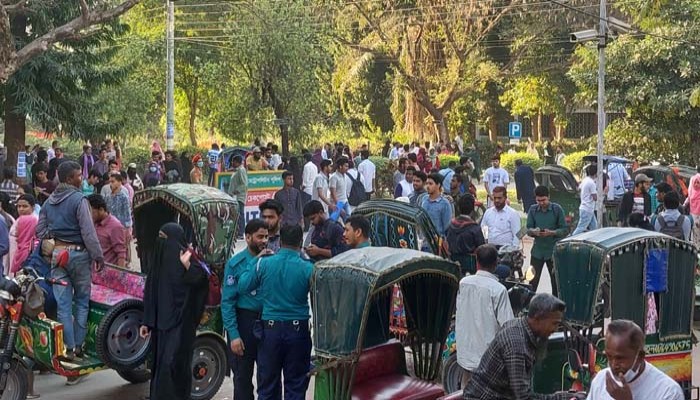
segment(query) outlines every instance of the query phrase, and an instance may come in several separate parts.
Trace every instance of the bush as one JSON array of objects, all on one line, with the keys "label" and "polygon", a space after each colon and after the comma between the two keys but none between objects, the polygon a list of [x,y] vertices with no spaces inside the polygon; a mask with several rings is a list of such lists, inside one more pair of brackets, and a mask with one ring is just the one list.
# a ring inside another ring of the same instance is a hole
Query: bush
[{"label": "bush", "polygon": [[143,174],[145,169],[146,164],[151,160],[151,152],[150,147],[132,147],[123,150],[123,165],[127,166],[131,163],[135,163],[137,166],[137,171],[141,174]]},{"label": "bush", "polygon": [[522,160],[523,164],[528,165],[534,170],[536,170],[542,166],[543,162],[540,158],[535,155],[524,152],[508,154],[510,153],[505,153],[501,155],[501,167],[507,170],[511,174],[513,174],[515,170],[515,161],[519,159]]},{"label": "bush", "polygon": [[439,154],[438,159],[440,163],[440,169],[448,167],[449,163],[453,160],[459,166],[459,162],[460,156],[456,155],[449,155],[445,154],[447,155],[440,155]]},{"label": "bush", "polygon": [[570,170],[574,175],[578,176],[581,172],[583,168],[584,164],[583,157],[589,154],[588,150],[580,151],[569,154],[565,156],[562,162],[563,166]]}]

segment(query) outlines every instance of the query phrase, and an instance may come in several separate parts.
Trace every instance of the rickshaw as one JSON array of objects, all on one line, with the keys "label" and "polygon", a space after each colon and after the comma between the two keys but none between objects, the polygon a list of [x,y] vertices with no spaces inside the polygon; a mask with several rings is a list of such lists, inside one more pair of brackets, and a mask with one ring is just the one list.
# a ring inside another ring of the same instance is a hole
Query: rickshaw
[{"label": "rickshaw", "polygon": [[[67,377],[79,376],[108,368],[115,369],[120,376],[132,383],[142,383],[151,379],[148,367],[151,339],[141,339],[138,332],[143,316],[143,293],[146,275],[107,264],[102,270],[93,270],[91,296],[84,356],[73,361],[64,361],[63,325],[56,321],[47,302],[42,312],[35,316],[24,314],[18,327],[15,349],[20,356],[32,360],[42,368]],[[167,222],[178,222],[183,226],[194,248],[212,270],[221,273],[224,264],[233,251],[237,221],[237,205],[229,196],[215,189],[203,185],[173,184],[148,189],[136,193],[134,199],[135,237],[138,242],[138,253],[143,271],[147,271],[149,259],[160,227]],[[201,320],[194,346],[192,399],[210,400],[217,392],[229,370],[220,309],[220,305],[208,305]],[[48,273],[29,266],[27,270],[36,275],[32,280],[41,282]]]},{"label": "rickshaw", "polygon": [[[634,321],[646,332],[645,358],[680,384],[688,400],[697,389],[692,386],[692,315],[694,303],[694,279],[697,250],[690,244],[663,234],[634,228],[622,228],[608,227],[563,239],[555,246],[554,255],[555,273],[557,277],[559,296],[566,304],[562,331],[554,333],[549,339],[545,356],[535,364],[533,375],[533,388],[536,393],[552,393],[563,390],[587,391],[595,374],[608,366],[604,352],[606,323],[613,319],[626,319]],[[445,399],[460,398],[457,393]]]},{"label": "rickshaw", "polygon": [[574,382],[574,390],[587,390],[595,373],[608,365],[604,354],[606,322],[610,319],[631,319],[646,332],[646,360],[676,380],[684,390],[687,400],[696,389],[692,387],[692,316],[694,304],[694,281],[697,250],[690,244],[663,234],[634,228],[604,228],[564,239],[555,246],[554,260],[560,298],[566,302],[565,323],[570,329],[550,337],[546,358],[538,366],[534,375],[534,389],[542,394],[571,388],[561,386]]},{"label": "rickshaw", "polygon": [[[429,250],[430,253],[438,254],[440,247],[439,236],[433,224],[424,209],[400,201],[384,199],[376,199],[363,202],[352,213],[367,217],[371,223],[370,239],[373,246],[383,246],[400,249]],[[390,315],[390,331],[402,341],[408,333],[401,292],[399,286],[395,284],[392,295],[392,305]]]},{"label": "rickshaw", "polygon": [[[315,396],[316,400],[382,399],[386,400],[411,398],[417,400],[436,399],[444,395],[443,388],[434,382],[440,371],[442,349],[454,310],[460,275],[457,264],[434,255],[414,250],[383,247],[369,247],[349,251],[316,264],[311,285],[313,312],[313,339],[315,355]],[[413,375],[408,374],[404,344],[392,339],[387,321],[394,284],[399,285],[404,296],[408,333],[406,341],[412,355]]]},{"label": "rickshaw", "polygon": [[573,230],[577,226],[579,215],[578,211],[580,203],[580,197],[578,189],[578,183],[572,172],[565,167],[557,165],[546,165],[535,170],[535,181],[537,185],[546,186],[550,192],[550,200],[562,206],[566,213],[566,218],[567,225]]}]

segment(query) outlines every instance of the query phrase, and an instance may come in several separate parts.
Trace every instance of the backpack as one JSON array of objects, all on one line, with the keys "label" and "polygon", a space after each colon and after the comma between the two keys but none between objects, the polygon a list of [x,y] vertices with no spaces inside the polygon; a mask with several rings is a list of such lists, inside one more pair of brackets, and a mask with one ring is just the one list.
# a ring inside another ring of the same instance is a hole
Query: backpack
[{"label": "backpack", "polygon": [[675,222],[669,223],[666,222],[662,215],[657,216],[657,220],[661,226],[659,232],[681,240],[685,240],[683,229],[683,223],[686,216],[681,214]]},{"label": "backpack", "polygon": [[[352,206],[357,206],[367,199],[364,185],[359,179],[353,178],[351,174],[347,173],[347,175],[350,179],[352,183],[351,189],[348,198],[348,203]],[[359,171],[358,173],[358,178],[359,178]]]}]

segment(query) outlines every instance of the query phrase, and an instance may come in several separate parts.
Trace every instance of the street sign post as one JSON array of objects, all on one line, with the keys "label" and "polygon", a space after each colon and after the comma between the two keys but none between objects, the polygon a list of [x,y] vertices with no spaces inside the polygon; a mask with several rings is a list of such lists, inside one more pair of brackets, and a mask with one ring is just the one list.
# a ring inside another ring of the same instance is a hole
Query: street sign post
[{"label": "street sign post", "polygon": [[26,159],[26,152],[21,151],[23,152],[18,152],[17,165],[17,169],[16,176],[19,178],[26,178],[27,176]]},{"label": "street sign post", "polygon": [[510,122],[509,125],[509,134],[510,144],[519,144],[521,138],[522,132],[522,123],[518,122]]}]

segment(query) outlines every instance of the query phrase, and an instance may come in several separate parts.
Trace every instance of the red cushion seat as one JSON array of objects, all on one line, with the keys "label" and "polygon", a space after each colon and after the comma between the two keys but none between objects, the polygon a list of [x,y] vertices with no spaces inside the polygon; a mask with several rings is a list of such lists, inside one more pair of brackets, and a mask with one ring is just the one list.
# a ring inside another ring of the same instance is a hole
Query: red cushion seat
[{"label": "red cushion seat", "polygon": [[445,394],[440,385],[424,381],[408,376],[406,369],[405,353],[402,344],[397,341],[391,341],[362,351],[356,368],[352,396],[352,400],[434,400]]},{"label": "red cushion seat", "polygon": [[414,378],[407,375],[395,374],[387,375],[355,385],[352,392],[352,400],[434,400],[439,398],[445,394],[443,388],[439,385]]}]

